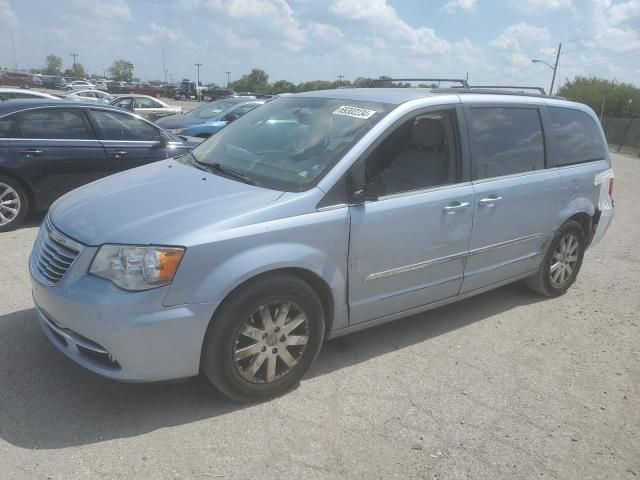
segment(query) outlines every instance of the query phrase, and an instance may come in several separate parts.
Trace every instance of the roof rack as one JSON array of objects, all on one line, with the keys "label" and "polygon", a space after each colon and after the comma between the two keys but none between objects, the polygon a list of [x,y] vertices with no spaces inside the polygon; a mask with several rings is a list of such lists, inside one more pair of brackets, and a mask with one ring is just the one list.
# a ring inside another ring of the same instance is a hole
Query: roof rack
[{"label": "roof rack", "polygon": [[414,82],[418,81],[423,82],[442,82],[459,83],[462,88],[470,88],[466,79],[448,78],[383,78],[381,79],[376,79],[373,81],[377,83],[388,82]]},{"label": "roof rack", "polygon": [[502,85],[490,86],[492,85],[468,85],[468,88],[473,89],[481,89],[504,90],[512,90],[523,91],[521,90],[530,91],[536,91],[540,94],[546,96],[546,92],[545,92],[544,88],[540,87],[524,86]]},{"label": "roof rack", "polygon": [[[454,93],[477,94],[486,94],[509,95],[520,96],[543,97],[552,97],[551,95],[547,95],[544,89],[540,87],[508,87],[486,86],[471,86],[467,88],[461,87],[440,88],[431,90],[435,93]],[[506,90],[508,88],[514,90],[512,91]]]}]

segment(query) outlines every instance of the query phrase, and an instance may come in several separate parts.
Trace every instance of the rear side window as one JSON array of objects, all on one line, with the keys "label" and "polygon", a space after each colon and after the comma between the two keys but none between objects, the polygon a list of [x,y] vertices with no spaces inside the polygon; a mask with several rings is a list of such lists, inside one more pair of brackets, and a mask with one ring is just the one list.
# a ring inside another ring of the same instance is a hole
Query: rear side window
[{"label": "rear side window", "polygon": [[472,158],[472,175],[474,180],[514,174],[543,169],[545,160],[544,143],[541,123],[538,110],[533,108],[474,107],[469,109],[469,130]]},{"label": "rear side window", "polygon": [[91,133],[83,112],[80,110],[54,108],[50,109],[40,109],[21,112],[16,116],[17,120],[17,128],[23,138],[38,139],[90,139],[94,138],[92,133]]},{"label": "rear side window", "polygon": [[0,138],[12,138],[16,136],[15,129],[15,124],[13,116],[8,117],[0,118]]},{"label": "rear side window", "polygon": [[160,138],[161,134],[158,129],[136,117],[123,113],[108,111],[91,110],[91,115],[95,122],[100,132],[100,138],[107,140],[140,141],[156,141]]},{"label": "rear side window", "polygon": [[552,125],[553,153],[554,165],[568,165],[602,159],[606,157],[606,153],[601,134],[593,118],[584,112],[574,109],[559,107],[547,107]]}]

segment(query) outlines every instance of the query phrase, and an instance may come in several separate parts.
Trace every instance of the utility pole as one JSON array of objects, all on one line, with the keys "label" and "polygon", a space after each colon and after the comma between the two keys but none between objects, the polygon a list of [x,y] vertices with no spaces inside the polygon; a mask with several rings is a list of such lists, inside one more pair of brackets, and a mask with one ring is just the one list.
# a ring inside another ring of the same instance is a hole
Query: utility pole
[{"label": "utility pole", "polygon": [[338,85],[339,87],[342,86],[342,80],[344,77],[344,75],[340,74],[341,75],[337,75],[337,77],[339,81],[338,80]]},{"label": "utility pole", "polygon": [[549,94],[553,96],[553,89],[555,81],[556,74],[557,72],[559,59],[561,52],[562,45],[560,42],[558,49],[556,57],[555,64],[553,71],[553,75],[550,89]]},{"label": "utility pole", "polygon": [[70,54],[73,58],[73,65],[75,68],[76,62],[77,64],[76,59],[79,55],[76,53],[72,53]]},{"label": "utility pole", "polygon": [[227,78],[227,88],[229,88],[230,82],[230,76],[231,72],[229,71],[226,72]]},{"label": "utility pole", "polygon": [[164,77],[164,82],[166,85],[167,81],[167,72],[165,60],[165,50],[163,47],[162,52],[163,67]]},{"label": "utility pole", "polygon": [[197,68],[197,80],[196,87],[199,86],[200,82],[199,81],[199,74],[200,66],[202,66],[202,63],[195,63],[195,65]]},{"label": "utility pole", "polygon": [[129,62],[127,64],[129,71],[129,82],[132,82],[132,80],[133,64]]}]

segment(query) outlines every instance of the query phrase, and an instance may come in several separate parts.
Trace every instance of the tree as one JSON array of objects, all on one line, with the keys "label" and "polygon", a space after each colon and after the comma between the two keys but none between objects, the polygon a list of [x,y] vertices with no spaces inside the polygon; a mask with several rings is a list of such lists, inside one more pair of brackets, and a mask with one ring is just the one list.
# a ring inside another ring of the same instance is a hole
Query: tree
[{"label": "tree", "polygon": [[63,66],[62,58],[53,54],[49,54],[45,59],[45,66],[44,73],[48,75],[61,75],[62,71],[62,64]]},{"label": "tree", "polygon": [[131,81],[133,72],[133,64],[125,59],[119,59],[114,61],[112,65],[109,69],[110,79],[118,81]]},{"label": "tree", "polygon": [[309,81],[300,83],[297,88],[297,92],[313,91],[320,90],[324,90],[333,88],[332,82],[324,80],[315,80],[313,81]]},{"label": "tree", "polygon": [[254,69],[247,75],[243,75],[241,79],[231,82],[230,87],[231,88],[236,91],[246,91],[258,93],[268,93],[270,90],[270,86],[268,82],[269,76],[264,70],[258,69]]},{"label": "tree", "polygon": [[66,69],[64,72],[64,76],[67,77],[71,77],[86,78],[87,75],[85,70],[82,64],[78,63],[77,63],[73,65],[71,69]]},{"label": "tree", "polygon": [[271,88],[271,93],[275,94],[286,93],[296,93],[296,87],[293,83],[286,80],[280,80],[275,82],[274,82]]},{"label": "tree", "polygon": [[602,109],[605,116],[620,117],[640,117],[640,90],[633,85],[599,78],[578,76],[573,81],[569,81],[559,89],[558,95],[573,101],[587,104],[600,115]]}]

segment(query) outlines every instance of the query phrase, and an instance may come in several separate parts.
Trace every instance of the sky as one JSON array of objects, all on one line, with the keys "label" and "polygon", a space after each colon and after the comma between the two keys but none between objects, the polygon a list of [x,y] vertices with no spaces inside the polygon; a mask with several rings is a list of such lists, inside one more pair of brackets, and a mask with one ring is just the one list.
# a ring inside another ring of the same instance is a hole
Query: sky
[{"label": "sky", "polygon": [[13,68],[12,35],[18,68],[43,67],[45,57],[52,53],[62,57],[66,68],[72,64],[71,53],[78,53],[78,60],[91,73],[101,74],[118,57],[134,63],[134,76],[147,80],[164,79],[163,52],[170,78],[196,78],[196,63],[202,63],[200,78],[203,83],[226,84],[226,72],[230,70],[232,81],[254,68],[265,69],[272,81],[284,79],[297,83],[305,80],[368,77],[464,77],[468,72],[471,83],[549,86],[553,70],[543,64],[530,61],[537,58],[553,64],[559,42],[563,43],[557,75],[561,82],[576,75],[592,75],[640,84],[640,0],[223,0],[0,0],[0,66]]}]

